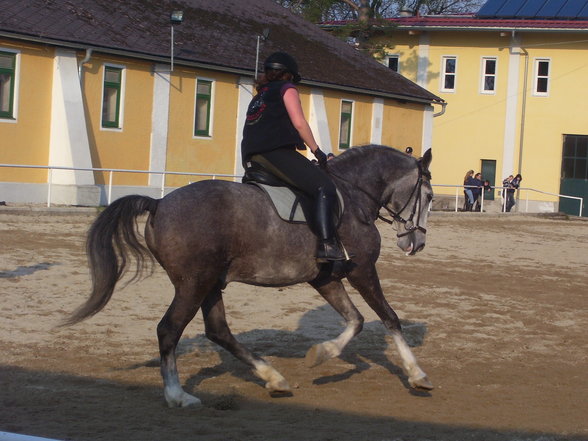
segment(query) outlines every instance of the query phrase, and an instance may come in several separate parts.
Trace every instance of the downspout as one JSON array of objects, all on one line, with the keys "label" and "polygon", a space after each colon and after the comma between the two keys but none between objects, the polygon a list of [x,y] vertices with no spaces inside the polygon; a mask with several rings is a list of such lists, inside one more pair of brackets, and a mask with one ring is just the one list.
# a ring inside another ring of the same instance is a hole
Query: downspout
[{"label": "downspout", "polygon": [[522,173],[523,153],[524,134],[525,124],[526,110],[527,92],[528,76],[529,54],[525,49],[521,47],[520,49],[525,57],[525,64],[523,86],[523,91],[522,102],[520,130],[519,151],[518,173]]},{"label": "downspout", "polygon": [[437,117],[441,116],[445,113],[446,109],[448,103],[446,102],[442,102],[437,104],[441,104],[442,107],[440,111],[436,113],[433,114],[433,117]]},{"label": "downspout", "polygon": [[80,61],[78,68],[78,73],[80,81],[80,83],[82,83],[83,69],[83,65],[88,62],[91,58],[93,50],[94,49],[88,48],[87,47],[85,58]]},{"label": "downspout", "polygon": [[[519,147],[518,173],[522,175],[523,156],[524,136],[525,128],[526,108],[527,94],[528,74],[529,58],[529,54],[524,48],[520,47],[520,49],[525,57],[525,63],[523,85],[522,107],[521,112],[520,132]],[[520,194],[520,189],[517,189],[516,196],[516,203],[519,204]]]}]

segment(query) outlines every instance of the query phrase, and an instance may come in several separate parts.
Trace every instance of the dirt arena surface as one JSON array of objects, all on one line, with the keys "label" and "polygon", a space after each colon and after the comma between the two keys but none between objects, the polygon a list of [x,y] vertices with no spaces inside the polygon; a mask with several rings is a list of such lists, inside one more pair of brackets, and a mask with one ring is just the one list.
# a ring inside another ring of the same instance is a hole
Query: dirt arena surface
[{"label": "dirt arena surface", "polygon": [[430,216],[427,248],[417,256],[405,257],[395,245],[394,232],[385,224],[379,225],[384,241],[378,268],[386,296],[403,321],[405,333],[421,365],[436,388],[428,394],[410,390],[394,345],[382,326],[357,293],[350,288],[351,296],[367,319],[364,330],[339,357],[311,370],[304,365],[304,354],[311,345],[337,335],[342,330],[340,319],[310,286],[302,285],[281,289],[261,288],[235,284],[225,290],[225,303],[233,332],[260,355],[267,357],[295,388],[291,397],[271,397],[245,366],[205,339],[200,315],[189,325],[180,344],[179,369],[185,389],[203,399],[204,409],[168,409],[163,401],[155,327],[172,298],[172,287],[161,267],[150,278],[117,290],[106,309],[91,319],[70,328],[54,328],[62,319],[86,299],[90,286],[84,251],[85,233],[95,214],[83,209],[52,212],[0,210],[0,431],[79,441],[230,441],[236,440],[336,441],[483,440],[525,441],[588,440],[587,360],[588,338],[588,221],[552,216],[495,215],[434,213]]}]

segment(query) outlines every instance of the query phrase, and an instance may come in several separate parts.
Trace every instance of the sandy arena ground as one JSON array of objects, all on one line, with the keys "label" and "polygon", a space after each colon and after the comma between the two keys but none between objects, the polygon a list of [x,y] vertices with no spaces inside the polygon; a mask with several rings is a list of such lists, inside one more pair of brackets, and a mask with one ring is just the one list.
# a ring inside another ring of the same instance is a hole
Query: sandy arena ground
[{"label": "sandy arena ground", "polygon": [[431,393],[413,392],[408,386],[394,346],[383,327],[356,292],[350,292],[367,321],[363,332],[347,347],[343,355],[311,370],[304,365],[304,354],[311,345],[339,334],[342,321],[307,284],[278,290],[230,284],[224,296],[232,329],[237,338],[265,357],[296,387],[292,396],[273,398],[242,364],[204,338],[200,315],[189,326],[180,345],[179,369],[185,389],[203,399],[204,409],[168,409],[163,401],[155,328],[172,298],[172,288],[161,267],[149,278],[117,291],[105,311],[75,327],[55,329],[55,325],[86,299],[90,286],[84,251],[85,233],[95,214],[86,210],[16,212],[0,209],[0,430],[74,441],[276,440],[281,441],[403,441],[464,440],[547,441],[588,439],[587,361],[588,335],[588,220],[535,216],[432,213],[426,250],[415,257],[405,257],[395,245],[394,233],[386,224],[379,224],[384,243],[378,269],[388,300],[402,318],[406,335],[420,364],[436,387]]}]

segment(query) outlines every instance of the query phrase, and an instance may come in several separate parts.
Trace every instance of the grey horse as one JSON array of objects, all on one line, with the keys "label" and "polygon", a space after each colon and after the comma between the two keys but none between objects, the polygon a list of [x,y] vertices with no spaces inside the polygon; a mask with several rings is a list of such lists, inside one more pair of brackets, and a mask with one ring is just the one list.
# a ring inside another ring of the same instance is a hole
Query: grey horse
[{"label": "grey horse", "polygon": [[[306,355],[307,364],[314,366],[339,355],[351,339],[361,331],[364,319],[350,299],[339,276],[321,270],[315,259],[316,237],[307,225],[288,223],[278,217],[266,195],[256,186],[225,181],[209,180],[182,187],[159,199],[136,195],[122,197],[111,204],[98,216],[88,232],[87,249],[93,289],[89,298],[65,322],[70,325],[96,314],[108,303],[119,280],[128,268],[131,258],[135,263],[133,279],[139,276],[154,257],[165,270],[175,288],[174,299],[157,327],[165,399],[170,407],[199,406],[202,401],[182,390],[176,365],[176,347],[185,328],[201,308],[203,316],[206,336],[248,365],[271,392],[287,392],[291,389],[285,378],[266,361],[239,343],[232,334],[226,320],[222,292],[229,282],[239,282],[261,286],[279,287],[307,282],[345,319],[346,328],[335,338],[313,346]],[[379,256],[381,241],[375,222],[382,207],[389,212],[397,229],[397,244],[408,256],[424,249],[429,202],[432,198],[429,168],[432,156],[429,149],[420,160],[388,147],[371,145],[351,149],[328,163],[327,169],[342,195],[345,207],[338,230],[338,236],[352,258],[353,264],[345,276],[391,332],[412,387],[429,390],[433,388],[402,335],[399,318],[384,297],[375,265]],[[136,225],[137,217],[148,212],[145,230],[146,247],[139,238]]]}]

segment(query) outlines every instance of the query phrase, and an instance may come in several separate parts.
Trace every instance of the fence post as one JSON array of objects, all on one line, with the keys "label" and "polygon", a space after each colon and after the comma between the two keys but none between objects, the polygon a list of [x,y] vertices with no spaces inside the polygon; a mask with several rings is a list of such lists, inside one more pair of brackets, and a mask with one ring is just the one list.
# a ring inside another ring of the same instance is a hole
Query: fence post
[{"label": "fence post", "polygon": [[528,195],[529,197],[529,193],[527,190],[526,195],[526,207],[525,212],[528,213],[529,202]]},{"label": "fence post", "polygon": [[459,187],[456,187],[455,202],[455,212],[458,212],[458,195]]},{"label": "fence post", "polygon": [[52,168],[49,168],[48,173],[48,185],[47,204],[48,209],[51,205],[51,201],[52,181]]},{"label": "fence post", "polygon": [[166,174],[164,173],[162,173],[162,178],[160,198],[163,198],[165,194],[165,180]]},{"label": "fence post", "polygon": [[110,205],[112,201],[112,186],[113,176],[113,172],[114,171],[110,170],[109,175],[108,194],[107,201],[107,205]]}]

